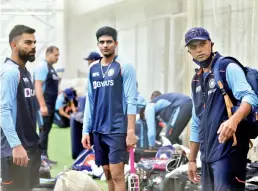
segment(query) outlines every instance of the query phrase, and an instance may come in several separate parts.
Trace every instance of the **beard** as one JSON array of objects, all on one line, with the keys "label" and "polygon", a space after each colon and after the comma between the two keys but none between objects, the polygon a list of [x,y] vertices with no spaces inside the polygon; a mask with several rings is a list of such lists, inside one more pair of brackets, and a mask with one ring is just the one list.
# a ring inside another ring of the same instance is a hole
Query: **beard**
[{"label": "beard", "polygon": [[25,62],[26,64],[27,61],[32,62],[35,60],[35,54],[34,55],[30,55],[30,53],[37,53],[36,52],[34,48],[32,51],[28,52],[28,53],[23,50],[19,50],[18,53],[19,58]]}]

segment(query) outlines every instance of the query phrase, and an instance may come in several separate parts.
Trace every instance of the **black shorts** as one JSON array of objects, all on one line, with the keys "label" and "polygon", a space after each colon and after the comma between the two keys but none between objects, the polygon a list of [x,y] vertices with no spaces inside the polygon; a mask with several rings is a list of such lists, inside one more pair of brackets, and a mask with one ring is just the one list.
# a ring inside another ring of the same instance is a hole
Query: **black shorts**
[{"label": "black shorts", "polygon": [[128,163],[128,156],[129,158],[128,152],[126,146],[126,134],[109,134],[111,135],[105,134],[93,133],[94,142],[95,160],[96,165],[101,166],[112,164],[117,164],[121,162],[126,163]]},{"label": "black shorts", "polygon": [[26,167],[21,167],[14,164],[13,165],[13,160],[12,156],[8,157],[1,158],[1,167],[2,187],[2,191],[27,191],[39,185],[39,170],[41,162],[41,153],[39,149],[40,148],[34,148],[32,149],[28,149],[27,152],[29,159],[28,166]]}]

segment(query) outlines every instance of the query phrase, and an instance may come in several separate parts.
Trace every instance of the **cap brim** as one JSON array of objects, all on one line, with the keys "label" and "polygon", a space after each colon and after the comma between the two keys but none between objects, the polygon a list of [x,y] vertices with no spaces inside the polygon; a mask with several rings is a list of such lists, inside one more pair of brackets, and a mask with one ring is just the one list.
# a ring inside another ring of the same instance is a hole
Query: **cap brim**
[{"label": "cap brim", "polygon": [[138,109],[139,108],[143,108],[146,107],[146,104],[137,104]]},{"label": "cap brim", "polygon": [[89,58],[87,57],[85,58],[83,59],[85,60],[89,60]]},{"label": "cap brim", "polygon": [[73,100],[75,98],[73,97],[68,97],[69,100]]},{"label": "cap brim", "polygon": [[195,40],[204,40],[202,41],[207,40],[211,40],[208,38],[196,37],[197,38],[193,38],[187,42],[185,46],[189,45],[189,43]]}]

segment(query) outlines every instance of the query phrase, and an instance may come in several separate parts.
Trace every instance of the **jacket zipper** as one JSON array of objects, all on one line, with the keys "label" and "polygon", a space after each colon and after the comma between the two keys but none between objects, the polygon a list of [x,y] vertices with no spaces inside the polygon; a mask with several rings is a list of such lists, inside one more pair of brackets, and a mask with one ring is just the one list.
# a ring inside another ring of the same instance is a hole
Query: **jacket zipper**
[{"label": "jacket zipper", "polygon": [[[204,110],[202,118],[203,116],[204,118],[204,114],[206,114],[207,98],[208,97],[206,89],[207,89],[206,86],[206,82],[208,78],[209,80],[209,75],[210,75],[209,73],[203,81],[203,75],[201,78],[201,84],[203,92],[202,93],[204,103],[203,108]],[[205,161],[207,161],[207,154],[208,144],[205,144]],[[206,139],[207,137],[207,129],[206,127],[205,131],[204,135],[205,134],[204,138]]]}]

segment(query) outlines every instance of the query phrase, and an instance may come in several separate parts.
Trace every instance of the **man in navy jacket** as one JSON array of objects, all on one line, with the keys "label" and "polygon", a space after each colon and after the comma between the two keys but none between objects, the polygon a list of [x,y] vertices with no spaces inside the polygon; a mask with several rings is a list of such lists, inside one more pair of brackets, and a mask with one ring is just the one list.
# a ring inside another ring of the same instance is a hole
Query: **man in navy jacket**
[{"label": "man in navy jacket", "polygon": [[[200,148],[202,165],[201,176],[202,189],[206,191],[224,191],[228,190],[235,191],[244,191],[245,185],[240,180],[245,181],[245,174],[247,154],[249,147],[249,138],[247,134],[247,126],[243,120],[258,103],[258,99],[254,92],[251,88],[247,81],[243,71],[232,59],[223,59],[221,63],[224,69],[220,71],[223,82],[229,96],[233,103],[241,102],[239,109],[235,112],[231,118],[228,118],[224,98],[220,90],[217,86],[214,78],[213,69],[217,59],[221,56],[218,52],[213,51],[213,43],[208,32],[203,28],[197,27],[189,30],[185,36],[185,42],[189,52],[193,58],[193,61],[200,67],[194,76],[192,82],[192,90],[193,106],[190,145],[190,154],[188,172],[189,179],[193,182],[198,182],[199,178],[196,174],[196,155]],[[236,133],[237,140],[238,142],[236,146],[232,146],[234,133]]]}]

